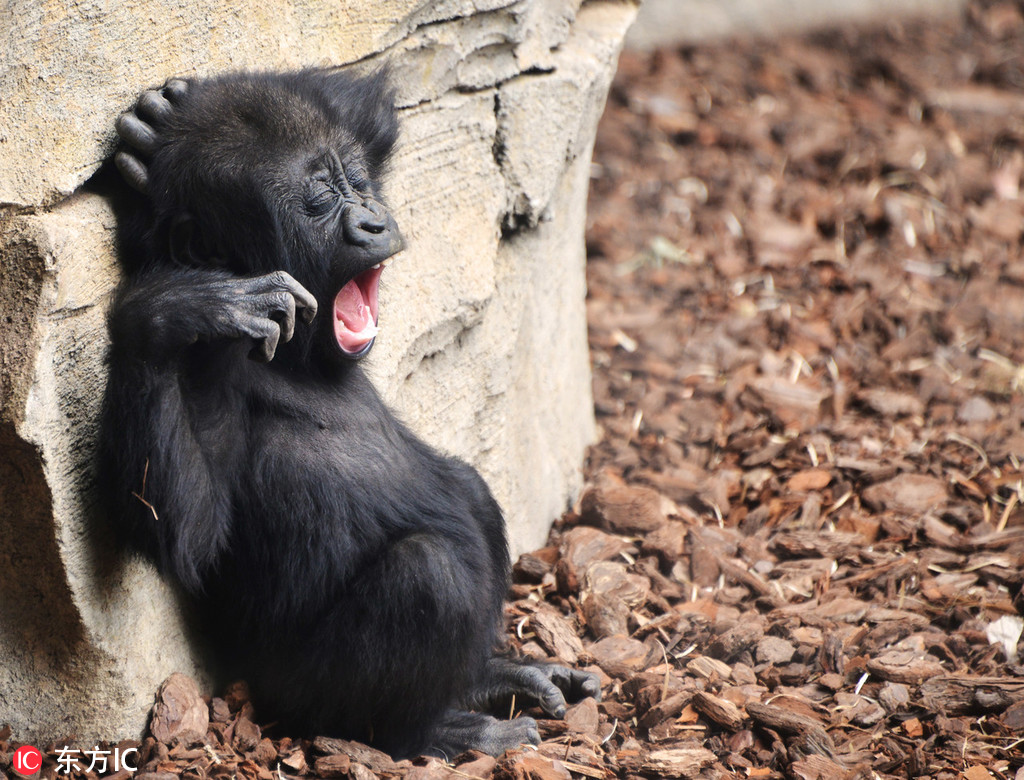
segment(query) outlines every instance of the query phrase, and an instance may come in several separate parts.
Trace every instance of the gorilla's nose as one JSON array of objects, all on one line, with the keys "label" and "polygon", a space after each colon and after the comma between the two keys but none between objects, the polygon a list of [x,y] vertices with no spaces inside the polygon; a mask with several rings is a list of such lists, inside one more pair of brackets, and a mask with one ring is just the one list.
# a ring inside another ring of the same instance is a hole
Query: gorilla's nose
[{"label": "gorilla's nose", "polygon": [[373,199],[368,199],[360,203],[351,204],[344,216],[344,235],[348,243],[364,248],[375,256],[380,255],[379,259],[390,257],[405,245],[399,233],[396,222],[384,206]]}]

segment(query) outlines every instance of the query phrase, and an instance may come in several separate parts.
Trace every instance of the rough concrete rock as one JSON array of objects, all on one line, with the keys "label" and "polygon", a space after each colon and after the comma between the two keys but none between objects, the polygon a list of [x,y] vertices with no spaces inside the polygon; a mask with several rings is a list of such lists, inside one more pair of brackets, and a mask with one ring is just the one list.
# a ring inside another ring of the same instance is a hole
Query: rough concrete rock
[{"label": "rough concrete rock", "polygon": [[144,89],[174,75],[201,76],[238,68],[270,69],[352,63],[363,69],[390,62],[400,94],[402,134],[386,192],[409,247],[384,274],[380,336],[368,369],[386,399],[428,442],[477,464],[507,512],[514,551],[536,547],[579,488],[581,453],[594,436],[584,315],[584,217],[591,145],[621,41],[636,8],[624,0],[505,0],[253,1],[242,14],[227,0],[215,0],[199,15],[183,4],[146,1],[80,5],[55,15],[44,5],[16,0],[0,8],[7,44],[0,67],[0,203],[0,465],[0,661],[0,711],[18,739],[44,742],[74,734],[83,744],[139,736],[159,683],[176,670],[205,680],[172,589],[145,562],[124,554],[97,513],[92,492],[95,427],[105,381],[105,311],[118,276],[113,244],[114,215],[103,197],[80,188],[114,149],[113,119]]}]

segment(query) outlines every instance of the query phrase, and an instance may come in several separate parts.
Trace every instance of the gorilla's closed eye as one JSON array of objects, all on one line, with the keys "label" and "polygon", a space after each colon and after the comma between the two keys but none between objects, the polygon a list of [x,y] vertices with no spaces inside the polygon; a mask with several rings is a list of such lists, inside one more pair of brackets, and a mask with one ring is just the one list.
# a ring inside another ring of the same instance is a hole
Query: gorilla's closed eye
[{"label": "gorilla's closed eye", "polygon": [[352,162],[345,167],[345,176],[351,186],[360,191],[364,191],[369,183],[368,174],[364,167],[359,162]]},{"label": "gorilla's closed eye", "polygon": [[310,189],[305,200],[305,206],[307,213],[311,216],[317,217],[326,215],[334,208],[340,196],[339,191],[328,180],[319,178],[312,180]]}]

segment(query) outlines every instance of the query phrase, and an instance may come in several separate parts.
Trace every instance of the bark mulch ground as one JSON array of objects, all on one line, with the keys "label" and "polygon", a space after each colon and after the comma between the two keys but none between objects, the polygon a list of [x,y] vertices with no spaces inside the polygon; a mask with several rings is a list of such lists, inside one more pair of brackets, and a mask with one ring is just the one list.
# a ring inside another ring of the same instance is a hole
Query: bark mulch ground
[{"label": "bark mulch ground", "polygon": [[587,493],[552,533],[550,545],[518,560],[508,621],[512,641],[524,654],[589,667],[604,678],[604,701],[576,704],[563,721],[545,720],[541,748],[494,759],[480,755],[400,763],[361,745],[323,738],[310,742],[262,732],[241,685],[207,703],[186,679],[169,680],[142,751],[143,780],[349,778],[544,780],[617,777],[866,778],[1024,778],[1024,671],[1017,647],[1024,619],[1024,255],[1024,6],[1018,2],[973,2],[963,18],[624,55],[597,141],[590,203],[588,308],[600,439],[589,454]]}]

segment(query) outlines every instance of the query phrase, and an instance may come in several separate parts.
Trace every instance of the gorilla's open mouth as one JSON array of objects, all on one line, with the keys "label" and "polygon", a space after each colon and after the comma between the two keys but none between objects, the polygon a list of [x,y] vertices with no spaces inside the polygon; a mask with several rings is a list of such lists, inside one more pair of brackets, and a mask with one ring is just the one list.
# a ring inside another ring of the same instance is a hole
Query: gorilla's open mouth
[{"label": "gorilla's open mouth", "polygon": [[337,295],[334,302],[334,331],[338,345],[346,356],[354,358],[362,357],[368,353],[377,333],[379,279],[386,262],[382,262],[361,273],[344,285]]}]

